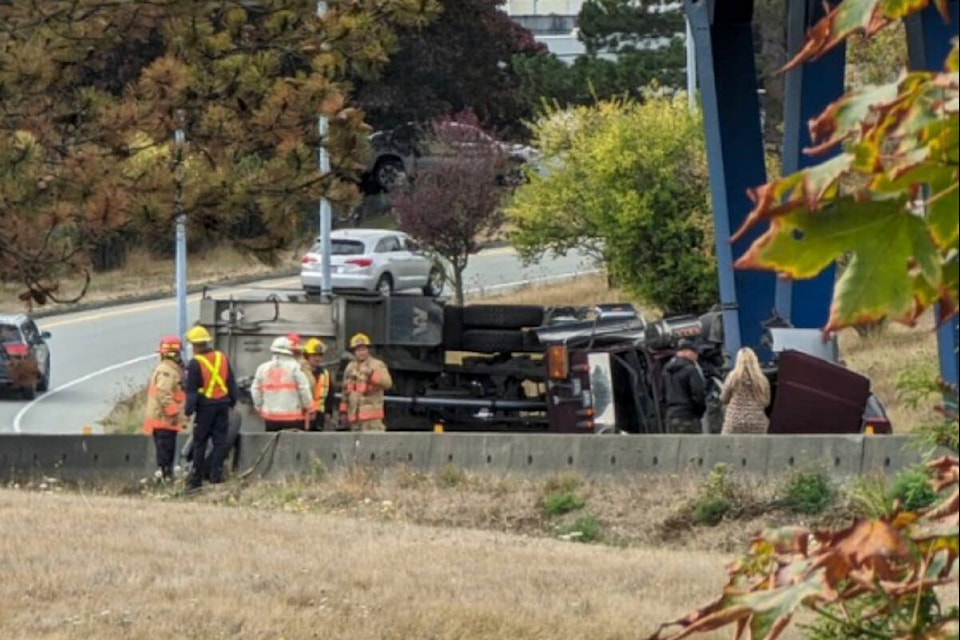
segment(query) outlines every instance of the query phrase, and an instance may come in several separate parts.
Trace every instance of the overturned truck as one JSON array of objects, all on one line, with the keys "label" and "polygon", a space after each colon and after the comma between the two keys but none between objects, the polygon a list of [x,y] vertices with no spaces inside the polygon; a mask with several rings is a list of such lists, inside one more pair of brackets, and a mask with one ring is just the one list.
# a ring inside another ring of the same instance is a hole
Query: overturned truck
[{"label": "overturned truck", "polygon": [[[721,343],[711,339],[710,327],[718,314],[674,317],[648,323],[631,304],[604,304],[587,307],[545,307],[530,305],[476,304],[459,307],[428,296],[336,296],[326,301],[306,296],[301,292],[268,292],[225,297],[203,294],[199,322],[212,332],[217,347],[229,355],[246,401],[243,431],[263,428],[249,405],[249,385],[257,366],[269,358],[269,346],[275,337],[292,333],[323,339],[328,344],[327,363],[338,384],[350,357],[345,343],[355,332],[367,333],[390,370],[395,384],[386,397],[387,425],[390,431],[427,431],[440,425],[447,431],[513,431],[594,434],[607,433],[664,434],[664,410],[660,373],[681,337],[700,341],[704,373],[717,391],[725,369]],[[771,412],[771,433],[818,433],[889,432],[881,407],[871,399],[869,380],[830,361],[799,350],[786,349],[766,368],[775,389]]]}]

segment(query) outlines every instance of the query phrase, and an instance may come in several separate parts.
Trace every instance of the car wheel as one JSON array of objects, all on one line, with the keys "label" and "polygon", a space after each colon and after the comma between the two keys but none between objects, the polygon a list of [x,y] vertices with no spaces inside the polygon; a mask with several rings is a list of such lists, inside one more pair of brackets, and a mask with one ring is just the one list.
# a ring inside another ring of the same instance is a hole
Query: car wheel
[{"label": "car wheel", "polygon": [[427,283],[423,288],[423,293],[425,296],[436,297],[441,295],[443,291],[445,282],[445,277],[443,271],[436,267],[432,267],[429,273]]},{"label": "car wheel", "polygon": [[384,273],[378,280],[375,288],[377,293],[387,298],[393,294],[394,285],[392,277],[388,274]]},{"label": "car wheel", "polygon": [[377,164],[374,170],[374,179],[378,187],[382,190],[388,192],[393,190],[403,185],[406,180],[406,171],[402,162],[395,158],[386,158],[380,160]]},{"label": "car wheel", "polygon": [[37,391],[41,392],[45,392],[49,390],[50,376],[51,376],[50,367],[50,362],[47,358],[44,374],[41,378],[37,385]]},{"label": "car wheel", "polygon": [[33,383],[33,385],[22,387],[21,392],[23,399],[28,400],[32,400],[36,398],[37,394],[37,385]]}]

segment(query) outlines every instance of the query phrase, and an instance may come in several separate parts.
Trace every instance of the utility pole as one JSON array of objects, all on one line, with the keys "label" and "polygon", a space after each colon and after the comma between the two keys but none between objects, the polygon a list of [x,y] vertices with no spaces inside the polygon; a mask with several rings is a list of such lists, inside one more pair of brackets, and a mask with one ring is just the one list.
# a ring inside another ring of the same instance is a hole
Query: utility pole
[{"label": "utility pole", "polygon": [[[322,252],[321,273],[321,294],[324,298],[328,298],[332,295],[331,272],[331,254],[332,250],[331,241],[332,216],[330,203],[326,197],[322,195],[319,206],[320,220],[320,232]],[[330,160],[326,145],[329,126],[327,117],[321,113],[318,118],[318,129],[320,141],[319,146],[319,170],[322,178],[330,172]],[[316,13],[318,18],[323,19],[327,11],[327,3],[321,0],[317,2]],[[322,47],[326,48],[325,42]]]},{"label": "utility pole", "polygon": [[176,292],[177,300],[177,335],[183,340],[187,329],[186,280],[186,218],[183,201],[184,155],[185,132],[184,134],[185,112],[181,109],[177,109],[175,115],[177,126],[174,139],[175,143],[174,160],[175,195],[175,236],[176,240],[175,259]]},{"label": "utility pole", "polygon": [[688,103],[691,111],[695,111],[697,107],[696,94],[696,61],[695,46],[693,37],[691,23],[685,15],[686,33],[685,43],[686,47],[686,72]]}]

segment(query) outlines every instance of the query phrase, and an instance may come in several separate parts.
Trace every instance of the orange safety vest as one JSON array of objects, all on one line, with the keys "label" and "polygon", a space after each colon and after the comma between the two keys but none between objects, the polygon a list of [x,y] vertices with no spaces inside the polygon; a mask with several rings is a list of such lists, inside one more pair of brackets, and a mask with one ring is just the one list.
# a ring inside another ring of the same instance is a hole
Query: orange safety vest
[{"label": "orange safety vest", "polygon": [[186,394],[179,385],[172,391],[172,402],[163,407],[158,399],[160,392],[157,382],[157,376],[158,368],[151,376],[148,392],[147,415],[144,421],[143,430],[148,436],[156,430],[182,431],[183,426],[180,422],[186,398]]},{"label": "orange safety vest", "polygon": [[323,370],[317,378],[314,393],[313,409],[317,412],[322,412],[325,407],[326,400],[330,392],[331,382],[331,377],[328,371]]},{"label": "orange safety vest", "polygon": [[[194,356],[200,365],[202,384],[198,391],[201,395],[209,400],[219,400],[229,396],[227,381],[229,374],[229,364],[225,355],[219,351],[214,351],[203,354],[198,354]],[[209,356],[213,357],[212,362]]]}]

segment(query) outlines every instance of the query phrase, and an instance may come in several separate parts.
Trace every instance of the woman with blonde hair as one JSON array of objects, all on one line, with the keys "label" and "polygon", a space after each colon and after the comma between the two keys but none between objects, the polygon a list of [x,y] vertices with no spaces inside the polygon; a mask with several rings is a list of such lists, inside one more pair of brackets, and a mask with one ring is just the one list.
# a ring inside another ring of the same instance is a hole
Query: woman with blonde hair
[{"label": "woman with blonde hair", "polygon": [[726,407],[722,430],[723,434],[744,433],[766,433],[770,423],[764,411],[770,402],[770,385],[760,366],[758,359],[754,351],[747,346],[738,350],[735,368],[728,374],[723,386],[720,399]]}]

